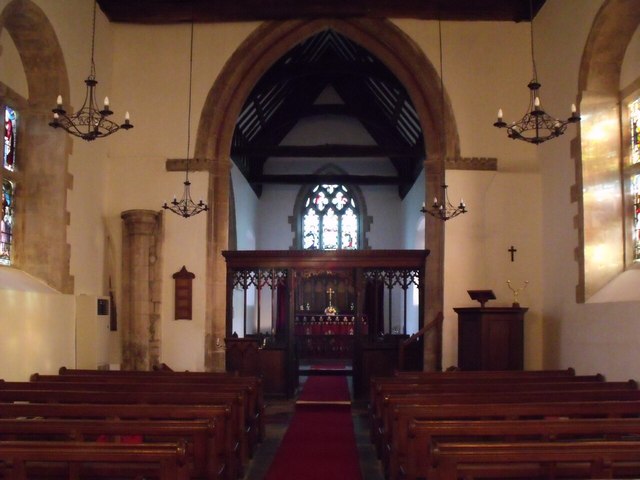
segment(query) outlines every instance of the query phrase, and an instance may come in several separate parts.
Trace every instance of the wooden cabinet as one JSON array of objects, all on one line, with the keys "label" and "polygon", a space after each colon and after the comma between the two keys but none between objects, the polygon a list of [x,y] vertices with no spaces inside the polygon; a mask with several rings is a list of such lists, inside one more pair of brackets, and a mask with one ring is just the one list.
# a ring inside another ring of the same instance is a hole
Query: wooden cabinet
[{"label": "wooden cabinet", "polygon": [[462,370],[522,370],[524,365],[524,338],[523,321],[527,308],[510,307],[476,308],[453,308],[458,315],[458,367]]}]

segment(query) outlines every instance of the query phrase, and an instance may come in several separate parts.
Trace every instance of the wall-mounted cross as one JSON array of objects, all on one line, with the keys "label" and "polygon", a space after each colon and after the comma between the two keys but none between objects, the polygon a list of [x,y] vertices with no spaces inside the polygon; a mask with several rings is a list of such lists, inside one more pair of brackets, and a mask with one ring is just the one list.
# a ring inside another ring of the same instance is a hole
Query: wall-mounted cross
[{"label": "wall-mounted cross", "polygon": [[516,254],[517,250],[512,244],[508,250],[509,253],[510,251],[511,257],[511,262],[514,262],[515,256],[515,252]]}]

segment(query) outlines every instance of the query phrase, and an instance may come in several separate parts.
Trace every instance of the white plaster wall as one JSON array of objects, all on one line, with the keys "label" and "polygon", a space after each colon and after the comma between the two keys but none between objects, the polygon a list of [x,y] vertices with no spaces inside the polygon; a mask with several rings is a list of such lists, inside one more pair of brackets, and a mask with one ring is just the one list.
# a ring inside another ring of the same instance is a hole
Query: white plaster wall
[{"label": "white plaster wall", "polygon": [[[505,131],[493,127],[499,107],[503,109],[505,121],[512,121],[521,116],[527,106],[529,95],[527,84],[531,79],[530,45],[528,23],[500,22],[442,22],[443,72],[444,87],[453,107],[460,140],[461,156],[466,157],[496,157],[500,159],[500,169],[504,171],[535,171],[539,168],[535,158],[535,150],[524,148],[519,142],[505,141]],[[399,19],[393,22],[419,45],[439,73],[438,23],[434,21]]]},{"label": "white plaster wall", "polygon": [[[574,250],[578,245],[578,234],[573,225],[578,205],[570,202],[570,188],[575,182],[575,163],[570,157],[570,141],[576,134],[576,127],[571,127],[563,137],[539,146],[538,155],[541,166],[543,191],[543,254],[541,258],[543,269],[546,367],[555,368],[574,367],[578,373],[602,372],[610,380],[620,380],[640,377],[640,368],[637,363],[637,352],[640,327],[637,320],[638,302],[617,302],[576,304],[575,289],[578,282],[578,265],[574,259]],[[552,113],[559,115],[566,111],[566,105],[574,100],[577,93],[578,71],[584,46],[595,15],[602,4],[601,0],[548,0],[536,19],[539,32],[546,32],[536,36],[539,74],[547,91],[545,95],[547,105],[553,105]],[[559,65],[563,67],[561,75],[558,71]]]},{"label": "white plaster wall", "polygon": [[30,375],[36,372],[44,374],[55,374],[61,366],[75,366],[75,299],[73,295],[65,295],[54,293],[40,293],[25,291],[0,289],[0,347],[4,360],[0,365],[0,378],[9,381],[27,381]]},{"label": "white plaster wall", "polygon": [[256,248],[256,214],[259,203],[257,196],[236,166],[232,163],[231,175],[234,193],[235,203],[237,246],[237,250],[252,250]]},{"label": "white plaster wall", "polygon": [[[117,258],[121,258],[121,212],[130,209],[160,210],[163,202],[181,195],[185,172],[165,172],[165,161],[169,158],[183,158],[187,155],[189,42],[190,25],[160,26],[112,25],[114,42],[113,46],[115,93],[130,112],[135,128],[113,139],[110,146],[107,176],[109,199],[105,214],[110,236],[113,240]],[[202,370],[204,366],[206,213],[185,220],[170,212],[164,212],[162,311],[162,340],[161,360],[176,369]],[[193,157],[199,119],[206,96],[225,62],[246,36],[255,28],[256,24],[221,24],[217,25],[196,25],[194,35],[190,153]],[[174,320],[174,282],[171,276],[184,265],[197,276],[193,282],[193,320]],[[192,197],[196,200],[207,197],[208,173],[193,171],[190,175]]]},{"label": "white plaster wall", "polygon": [[[529,283],[519,296],[520,305],[529,309],[525,317],[525,368],[531,369],[542,368],[542,319],[543,289],[540,264],[542,253],[540,248],[542,212],[539,206],[541,188],[539,175],[534,173],[503,173],[499,172],[450,170],[445,173],[452,201],[463,193],[469,212],[445,223],[445,282],[443,346],[443,367],[457,364],[457,315],[452,308],[480,305],[469,298],[467,290],[492,289],[497,298],[488,302],[487,306],[511,306],[514,296],[505,282],[510,279],[514,288],[523,288],[525,280]],[[512,244],[517,250],[513,263],[508,250]]]}]

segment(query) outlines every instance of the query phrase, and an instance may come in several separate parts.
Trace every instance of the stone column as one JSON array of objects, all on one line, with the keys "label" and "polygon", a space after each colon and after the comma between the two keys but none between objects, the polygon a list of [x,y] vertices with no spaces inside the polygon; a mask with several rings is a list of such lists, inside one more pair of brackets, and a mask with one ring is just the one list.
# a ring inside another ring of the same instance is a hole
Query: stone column
[{"label": "stone column", "polygon": [[120,215],[123,220],[122,296],[123,300],[122,325],[122,367],[126,370],[149,370],[151,366],[159,362],[160,352],[160,264],[158,260],[161,238],[161,212],[146,210],[127,210]]}]

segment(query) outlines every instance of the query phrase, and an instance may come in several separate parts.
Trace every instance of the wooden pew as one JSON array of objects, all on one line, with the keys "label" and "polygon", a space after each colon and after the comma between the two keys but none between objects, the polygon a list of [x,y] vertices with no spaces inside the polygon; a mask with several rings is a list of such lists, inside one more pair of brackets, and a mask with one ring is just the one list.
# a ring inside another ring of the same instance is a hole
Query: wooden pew
[{"label": "wooden pew", "polygon": [[[31,377],[31,382],[62,383],[77,383],[126,384],[130,385],[149,384],[173,384],[173,388],[177,388],[181,391],[188,389],[209,391],[213,389],[225,388],[233,386],[243,389],[247,399],[247,411],[246,416],[251,426],[250,438],[253,445],[263,440],[265,431],[264,416],[265,405],[262,381],[256,377],[242,377],[225,373],[207,372],[173,372],[161,371],[157,372],[84,370],[77,374],[75,370],[66,369],[62,366],[61,371],[66,373],[61,375],[42,375],[35,372]],[[158,385],[157,389],[166,389]],[[127,385],[127,389],[134,388]]]},{"label": "wooden pew", "polygon": [[553,392],[558,391],[608,391],[631,390],[637,391],[637,383],[632,380],[625,382],[556,382],[546,383],[521,381],[515,381],[495,383],[477,382],[442,384],[420,383],[383,383],[376,386],[370,405],[373,415],[379,416],[383,407],[384,398],[389,395],[416,394],[430,395],[444,393],[466,393],[471,394],[489,392],[500,394],[504,392],[543,391]]},{"label": "wooden pew", "polygon": [[29,471],[36,467],[50,473],[56,463],[66,474],[63,478],[78,478],[113,477],[115,473],[120,478],[139,479],[142,472],[146,477],[151,475],[159,480],[189,480],[189,474],[186,462],[186,451],[183,444],[139,444],[135,445],[111,443],[48,441],[0,441],[0,460],[4,465],[4,477],[13,480],[26,480],[33,478]]},{"label": "wooden pew", "polygon": [[442,421],[422,420],[412,420],[409,427],[409,443],[406,460],[398,465],[401,476],[408,480],[416,480],[420,478],[432,478],[436,474],[433,470],[434,460],[431,455],[437,443],[450,442],[458,442],[504,441],[579,440],[630,439],[637,440],[640,433],[640,419],[621,418],[613,419],[602,419],[564,418],[558,419],[513,420],[466,420],[462,421],[446,420]]},{"label": "wooden pew", "polygon": [[555,384],[554,388],[541,389],[540,384],[521,384],[515,383],[499,386],[493,385],[471,384],[467,392],[457,389],[451,392],[444,389],[433,389],[416,387],[411,388],[395,385],[378,392],[371,407],[370,418],[371,434],[372,440],[378,447],[379,452],[383,445],[384,432],[389,432],[391,409],[394,402],[399,403],[427,404],[432,403],[444,404],[449,403],[494,403],[498,401],[506,403],[522,402],[561,401],[568,401],[574,398],[581,398],[585,400],[640,400],[640,391],[634,388],[632,383],[618,382],[612,384],[606,383],[593,383],[593,388],[589,388],[590,384],[577,384],[581,387],[572,388],[570,384]]},{"label": "wooden pew", "polygon": [[570,377],[575,376],[575,371],[572,367],[565,369],[529,370],[479,370],[475,371],[461,370],[433,371],[397,371],[393,374],[398,377],[407,376],[418,376],[438,378],[454,377],[463,378],[484,378],[541,377],[549,378],[556,377]]},{"label": "wooden pew", "polygon": [[578,417],[605,417],[640,416],[640,395],[634,400],[614,397],[606,398],[598,396],[594,398],[581,392],[576,396],[570,394],[551,396],[547,394],[534,395],[527,393],[501,395],[498,401],[507,403],[496,403],[496,397],[491,395],[470,398],[463,395],[458,396],[457,403],[453,403],[448,399],[440,403],[432,399],[433,403],[418,404],[421,399],[417,398],[412,402],[405,397],[390,398],[389,411],[384,429],[380,434],[379,445],[381,460],[393,479],[396,475],[408,452],[409,426],[412,420],[477,419],[510,419],[543,418],[553,416]]},{"label": "wooden pew", "polygon": [[225,478],[225,461],[224,438],[221,428],[216,428],[214,420],[113,420],[28,418],[14,419],[0,418],[0,440],[45,440],[72,441],[100,441],[104,438],[108,441],[116,441],[128,437],[139,437],[141,442],[166,443],[184,441],[189,455],[190,477],[210,480],[221,480]]},{"label": "wooden pew", "polygon": [[212,422],[216,425],[216,437],[219,443],[223,443],[224,457],[224,464],[219,466],[224,471],[226,480],[236,480],[240,474],[241,468],[238,443],[231,433],[231,410],[229,406],[211,405],[181,405],[177,409],[175,404],[168,405],[156,404],[86,404],[34,403],[6,403],[0,405],[0,418],[12,419],[25,418],[77,419],[138,420],[187,420],[202,419]]},{"label": "wooden pew", "polygon": [[249,458],[249,441],[246,426],[244,397],[236,391],[212,393],[206,392],[129,391],[81,390],[34,390],[28,389],[16,390],[0,389],[0,402],[64,403],[125,404],[157,404],[188,405],[217,405],[229,407],[231,420],[226,427],[230,436],[239,446],[240,461],[244,464]]},{"label": "wooden pew", "polygon": [[442,443],[435,446],[432,453],[434,468],[433,480],[448,480],[484,478],[557,478],[619,478],[640,475],[640,441],[582,441],[580,442],[531,442],[509,443]]}]

